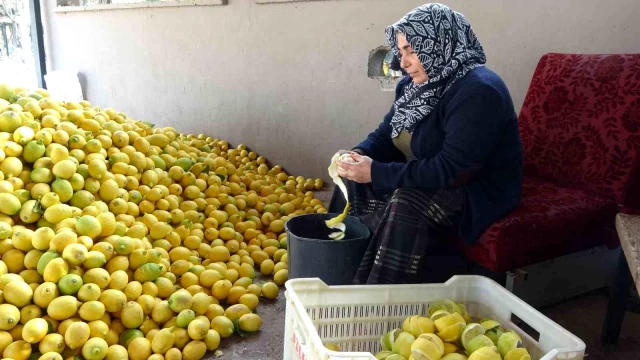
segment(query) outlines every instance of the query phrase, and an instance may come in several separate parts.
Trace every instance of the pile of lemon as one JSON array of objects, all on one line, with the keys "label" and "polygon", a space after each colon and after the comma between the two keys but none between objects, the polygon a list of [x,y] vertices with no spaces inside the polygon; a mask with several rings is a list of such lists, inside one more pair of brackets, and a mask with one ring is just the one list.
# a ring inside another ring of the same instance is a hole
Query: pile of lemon
[{"label": "pile of lemon", "polygon": [[[323,181],[289,176],[278,166],[269,167],[265,159],[241,145],[231,149],[227,142],[202,135],[184,135],[170,127],[156,128],[151,124],[133,119],[110,108],[93,107],[87,102],[62,102],[51,99],[46,90],[29,91],[0,84],[0,357],[7,359],[76,359],[189,360],[202,358],[207,351],[218,349],[222,337],[259,331],[263,320],[254,312],[261,298],[276,299],[280,286],[288,279],[285,222],[295,215],[327,212],[311,190],[321,189]],[[274,279],[265,283],[255,281],[258,272]]]},{"label": "pile of lemon", "polygon": [[523,347],[521,336],[512,331],[506,331],[496,320],[486,319],[484,321],[473,323],[463,303],[457,303],[449,299],[430,302],[426,316],[410,316],[405,319],[401,328],[391,330],[382,337],[380,341],[383,350],[375,355],[378,360],[532,360],[529,351]]}]

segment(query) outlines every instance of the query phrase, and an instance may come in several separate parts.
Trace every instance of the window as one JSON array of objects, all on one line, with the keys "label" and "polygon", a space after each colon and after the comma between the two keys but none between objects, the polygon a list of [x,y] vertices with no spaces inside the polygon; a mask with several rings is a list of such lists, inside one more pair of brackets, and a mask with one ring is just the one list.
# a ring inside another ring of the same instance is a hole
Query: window
[{"label": "window", "polygon": [[315,1],[325,1],[323,0],[255,0],[255,3],[258,4],[280,3],[294,2]]},{"label": "window", "polygon": [[393,91],[402,76],[401,71],[393,70],[391,68],[391,63],[393,59],[393,54],[388,46],[381,46],[371,51],[369,56],[368,65],[368,78],[379,80],[382,91]]},{"label": "window", "polygon": [[3,77],[2,82],[15,85],[19,84],[33,88],[43,86],[43,76],[45,71],[42,23],[40,17],[40,3],[36,0],[25,1],[21,0],[1,0],[0,5],[0,73]]},{"label": "window", "polygon": [[138,8],[161,7],[192,6],[205,6],[226,5],[228,0],[57,0],[57,5],[56,12],[92,11],[101,10],[121,9]]}]

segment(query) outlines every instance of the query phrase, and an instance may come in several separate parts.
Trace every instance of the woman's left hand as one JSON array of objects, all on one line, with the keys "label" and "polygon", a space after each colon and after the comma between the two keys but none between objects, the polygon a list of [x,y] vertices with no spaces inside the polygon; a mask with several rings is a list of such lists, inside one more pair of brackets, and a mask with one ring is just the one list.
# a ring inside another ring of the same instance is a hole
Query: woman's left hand
[{"label": "woman's left hand", "polygon": [[364,156],[354,153],[350,153],[351,157],[357,162],[352,163],[337,161],[337,171],[340,176],[356,182],[365,184],[371,182],[371,172],[372,160],[369,156]]}]

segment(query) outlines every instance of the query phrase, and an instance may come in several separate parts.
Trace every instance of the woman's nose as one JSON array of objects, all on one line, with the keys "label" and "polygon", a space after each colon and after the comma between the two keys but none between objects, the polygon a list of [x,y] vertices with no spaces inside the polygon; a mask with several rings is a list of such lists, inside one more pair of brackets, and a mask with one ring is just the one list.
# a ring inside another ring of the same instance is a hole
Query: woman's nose
[{"label": "woman's nose", "polygon": [[410,62],[405,58],[407,57],[402,57],[400,60],[400,65],[403,69],[407,69],[410,65]]}]

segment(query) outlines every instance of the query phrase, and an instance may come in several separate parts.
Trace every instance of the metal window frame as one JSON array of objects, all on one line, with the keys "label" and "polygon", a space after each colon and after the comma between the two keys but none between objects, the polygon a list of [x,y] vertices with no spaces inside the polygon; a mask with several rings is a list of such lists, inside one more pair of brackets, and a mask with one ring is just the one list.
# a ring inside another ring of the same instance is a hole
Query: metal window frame
[{"label": "metal window frame", "polygon": [[31,34],[32,53],[34,57],[36,76],[37,76],[38,86],[46,89],[46,85],[44,77],[46,73],[46,59],[44,39],[44,31],[42,21],[42,12],[39,0],[29,0],[30,8],[30,16],[32,29]]}]

